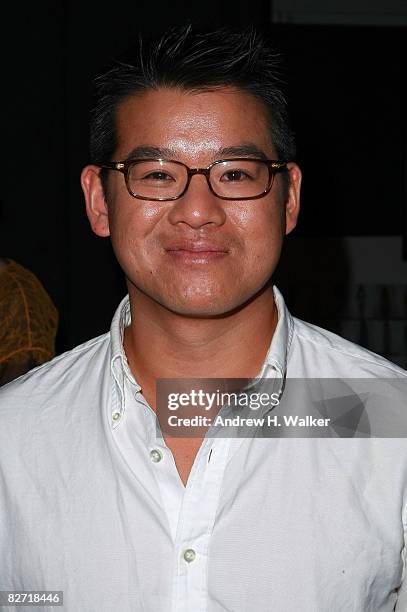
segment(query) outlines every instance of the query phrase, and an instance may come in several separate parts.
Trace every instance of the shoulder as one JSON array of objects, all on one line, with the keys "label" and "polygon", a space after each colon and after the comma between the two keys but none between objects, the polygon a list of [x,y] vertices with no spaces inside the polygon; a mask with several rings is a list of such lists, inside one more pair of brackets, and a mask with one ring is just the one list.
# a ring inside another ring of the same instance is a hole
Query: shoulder
[{"label": "shoulder", "polygon": [[19,378],[0,388],[0,422],[9,418],[13,420],[18,416],[21,410],[24,414],[24,418],[30,418],[40,411],[60,403],[64,397],[67,402],[70,397],[78,395],[79,390],[91,385],[98,373],[104,371],[106,361],[110,356],[110,334],[106,333],[82,344],[31,370]]},{"label": "shoulder", "polygon": [[290,352],[294,359],[300,359],[303,364],[308,364],[308,369],[315,370],[309,375],[318,376],[347,377],[351,378],[362,377],[375,377],[392,378],[407,377],[407,371],[383,357],[373,352],[343,338],[338,335],[327,330],[293,317],[293,334]]}]

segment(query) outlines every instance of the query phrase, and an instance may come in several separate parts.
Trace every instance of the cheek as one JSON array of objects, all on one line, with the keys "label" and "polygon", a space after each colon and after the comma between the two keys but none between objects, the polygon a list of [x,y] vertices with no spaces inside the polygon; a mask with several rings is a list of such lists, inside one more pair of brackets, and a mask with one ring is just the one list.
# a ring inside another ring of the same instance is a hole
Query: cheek
[{"label": "cheek", "polygon": [[249,288],[253,291],[260,290],[275,272],[281,252],[284,232],[284,221],[281,208],[277,206],[275,202],[262,203],[255,200],[251,203],[253,207],[242,209],[235,221],[237,229],[244,247],[243,258],[235,262],[237,266],[235,272],[242,290]]},{"label": "cheek", "polygon": [[252,200],[252,207],[246,207],[236,211],[234,223],[241,238],[244,243],[247,255],[257,261],[261,259],[272,259],[276,251],[280,250],[284,232],[284,218],[282,207],[273,202],[259,204],[260,201]]},{"label": "cheek", "polygon": [[121,263],[132,261],[133,262],[145,259],[154,251],[153,247],[154,237],[154,228],[160,220],[163,214],[162,206],[157,206],[153,203],[145,202],[141,200],[136,200],[129,202],[115,202],[109,211],[109,222],[111,233],[111,239],[114,251],[117,257]]}]

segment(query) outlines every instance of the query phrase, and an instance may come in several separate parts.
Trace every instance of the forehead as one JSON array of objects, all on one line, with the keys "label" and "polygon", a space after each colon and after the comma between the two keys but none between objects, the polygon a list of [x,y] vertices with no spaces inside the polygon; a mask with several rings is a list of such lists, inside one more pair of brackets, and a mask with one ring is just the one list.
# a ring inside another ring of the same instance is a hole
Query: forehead
[{"label": "forehead", "polygon": [[116,157],[125,158],[131,150],[139,146],[151,146],[171,149],[181,161],[204,160],[212,160],[216,152],[228,147],[251,144],[264,151],[266,156],[273,155],[268,115],[265,105],[251,94],[230,88],[193,92],[172,88],[161,88],[131,95],[119,105],[116,114],[116,128],[117,142]]}]

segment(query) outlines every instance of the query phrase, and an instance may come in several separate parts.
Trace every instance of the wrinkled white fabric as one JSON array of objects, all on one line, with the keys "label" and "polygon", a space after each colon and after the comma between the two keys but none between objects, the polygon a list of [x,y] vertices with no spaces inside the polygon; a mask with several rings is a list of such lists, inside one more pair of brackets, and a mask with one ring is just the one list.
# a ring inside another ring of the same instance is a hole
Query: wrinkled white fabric
[{"label": "wrinkled white fabric", "polygon": [[[156,418],[129,369],[122,346],[123,329],[130,321],[129,301],[125,297],[115,314],[109,333],[92,340],[60,356],[0,390],[0,590],[63,590],[65,612],[228,612],[261,611],[286,612],[385,612],[407,610],[407,592],[404,588],[407,473],[407,445],[405,439],[325,439],[275,438],[205,439],[197,455],[186,488],[180,480],[171,452],[156,434]],[[407,377],[407,373],[387,361],[329,332],[291,317],[277,288],[273,288],[280,318],[260,375],[278,379],[300,377]]]}]

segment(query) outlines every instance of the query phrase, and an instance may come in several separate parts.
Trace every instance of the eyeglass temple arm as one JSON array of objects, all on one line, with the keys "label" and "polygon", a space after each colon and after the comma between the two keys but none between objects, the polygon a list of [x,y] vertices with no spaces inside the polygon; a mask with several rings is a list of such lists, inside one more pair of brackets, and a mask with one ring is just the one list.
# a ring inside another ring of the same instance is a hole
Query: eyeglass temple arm
[{"label": "eyeglass temple arm", "polygon": [[123,171],[125,168],[125,163],[121,162],[108,162],[110,163],[98,164],[97,164],[100,168],[117,170],[119,171]]},{"label": "eyeglass temple arm", "polygon": [[269,167],[273,170],[277,170],[276,171],[284,168],[287,166],[287,162],[283,161],[281,162],[273,161],[269,163]]}]

